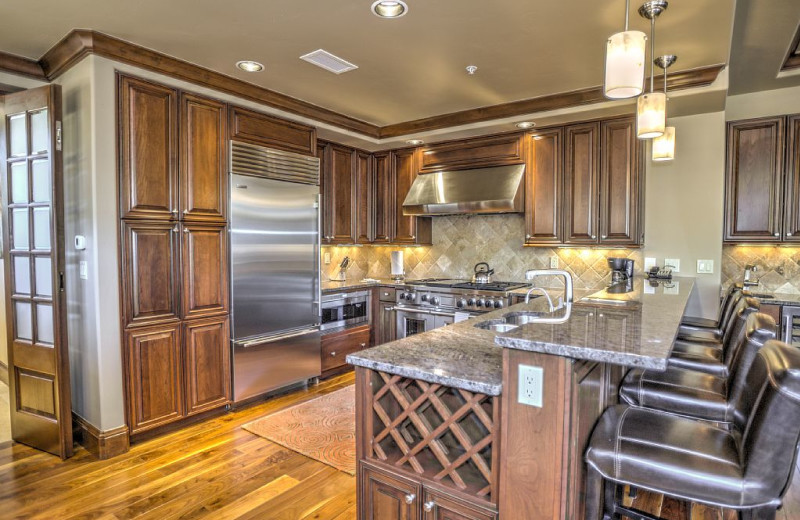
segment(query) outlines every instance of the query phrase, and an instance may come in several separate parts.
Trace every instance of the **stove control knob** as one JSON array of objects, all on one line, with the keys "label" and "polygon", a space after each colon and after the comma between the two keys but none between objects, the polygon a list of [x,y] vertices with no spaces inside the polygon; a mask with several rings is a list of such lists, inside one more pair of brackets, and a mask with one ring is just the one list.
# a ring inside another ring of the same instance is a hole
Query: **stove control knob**
[{"label": "stove control knob", "polygon": [[459,308],[464,308],[466,305],[467,307],[467,300],[462,298],[457,301],[456,306]]},{"label": "stove control knob", "polygon": [[438,306],[440,302],[440,300],[438,297],[434,296],[430,298],[430,303],[435,306]]},{"label": "stove control knob", "polygon": [[476,306],[479,307],[483,307],[485,304],[485,300],[481,298],[476,302]]},{"label": "stove control knob", "polygon": [[406,294],[405,292],[401,292],[399,295],[399,300],[404,300],[406,298]]},{"label": "stove control knob", "polygon": [[491,309],[493,306],[493,300],[489,299],[488,299],[484,301],[484,305],[487,309]]},{"label": "stove control knob", "polygon": [[416,295],[414,294],[416,293],[407,293],[406,296],[406,300],[409,301],[414,301]]},{"label": "stove control knob", "polygon": [[428,301],[429,297],[429,295],[427,294],[423,294],[420,299],[421,299],[422,302],[424,302]]},{"label": "stove control knob", "polygon": [[498,300],[494,302],[494,307],[498,309],[505,307],[503,301],[499,300]]},{"label": "stove control knob", "polygon": [[470,298],[467,303],[469,307],[470,306],[475,306],[476,304],[476,299],[474,298]]}]

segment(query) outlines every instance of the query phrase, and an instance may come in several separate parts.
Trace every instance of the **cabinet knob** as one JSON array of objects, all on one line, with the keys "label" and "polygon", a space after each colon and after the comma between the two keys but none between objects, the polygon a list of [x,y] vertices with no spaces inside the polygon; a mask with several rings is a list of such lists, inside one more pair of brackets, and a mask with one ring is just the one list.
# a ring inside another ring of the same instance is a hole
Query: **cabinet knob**
[{"label": "cabinet knob", "polygon": [[184,209],[183,212],[184,215],[189,214],[189,210],[188,209]]},{"label": "cabinet knob", "polygon": [[591,235],[591,239],[596,239],[596,235]]},{"label": "cabinet knob", "polygon": [[434,508],[436,504],[432,499],[431,501],[425,502],[423,505],[423,510],[427,512],[431,512]]},{"label": "cabinet knob", "polygon": [[177,209],[173,209],[172,208],[171,213],[176,215],[178,214],[178,210]]},{"label": "cabinet knob", "polygon": [[787,232],[786,234],[787,238],[788,236],[792,236],[792,233],[791,232]]},{"label": "cabinet knob", "polygon": [[412,504],[416,498],[416,495],[412,493],[413,494],[407,494],[404,498],[406,504]]},{"label": "cabinet knob", "polygon": [[780,235],[781,234],[777,232],[775,233],[774,234],[775,237],[779,237]]},{"label": "cabinet knob", "polygon": [[415,235],[411,235],[411,239],[414,240],[416,239],[416,236]]},{"label": "cabinet knob", "polygon": [[185,228],[183,230],[184,233],[189,233],[189,229]]},{"label": "cabinet knob", "polygon": [[366,343],[362,342],[360,345],[361,348],[365,348],[366,347]]},{"label": "cabinet knob", "polygon": [[172,230],[174,232],[178,232],[179,230],[177,225],[175,225]]},{"label": "cabinet knob", "polygon": [[527,239],[531,239],[532,237],[532,235],[528,234],[526,234],[525,238]]},{"label": "cabinet knob", "polygon": [[600,238],[605,239],[607,238],[607,235],[601,235],[603,236]]},{"label": "cabinet knob", "polygon": [[330,353],[331,357],[335,357],[336,355],[336,351],[333,351]]}]

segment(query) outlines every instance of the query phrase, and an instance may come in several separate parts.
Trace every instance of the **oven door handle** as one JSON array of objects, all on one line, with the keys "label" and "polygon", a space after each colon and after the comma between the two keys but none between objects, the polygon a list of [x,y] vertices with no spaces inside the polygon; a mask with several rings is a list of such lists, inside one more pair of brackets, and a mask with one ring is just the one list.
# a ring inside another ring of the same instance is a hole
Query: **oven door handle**
[{"label": "oven door handle", "polygon": [[435,311],[424,309],[416,309],[405,307],[397,307],[391,307],[384,309],[387,311],[405,311],[410,313],[414,313],[431,315],[440,316],[455,317],[455,313],[451,312]]}]

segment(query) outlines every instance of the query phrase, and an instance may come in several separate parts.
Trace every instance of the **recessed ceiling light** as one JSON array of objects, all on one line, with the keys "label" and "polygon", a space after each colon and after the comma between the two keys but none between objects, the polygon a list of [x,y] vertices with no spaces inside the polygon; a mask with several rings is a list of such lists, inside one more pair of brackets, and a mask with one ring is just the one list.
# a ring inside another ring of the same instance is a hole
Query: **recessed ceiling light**
[{"label": "recessed ceiling light", "polygon": [[405,2],[398,0],[377,0],[372,4],[371,9],[376,16],[383,18],[398,18],[403,16],[408,12],[408,7]]},{"label": "recessed ceiling light", "polygon": [[477,66],[473,65],[468,65],[466,68],[466,70],[469,75],[473,75],[477,72],[478,68]]},{"label": "recessed ceiling light", "polygon": [[264,66],[258,62],[245,60],[246,61],[238,61],[235,65],[240,69],[249,72],[259,72],[263,70]]},{"label": "recessed ceiling light", "polygon": [[535,122],[520,122],[515,125],[518,128],[523,129],[527,129],[531,128],[535,126]]},{"label": "recessed ceiling light", "polygon": [[413,145],[420,145],[424,143],[424,141],[419,139],[411,139],[406,141],[406,144]]}]

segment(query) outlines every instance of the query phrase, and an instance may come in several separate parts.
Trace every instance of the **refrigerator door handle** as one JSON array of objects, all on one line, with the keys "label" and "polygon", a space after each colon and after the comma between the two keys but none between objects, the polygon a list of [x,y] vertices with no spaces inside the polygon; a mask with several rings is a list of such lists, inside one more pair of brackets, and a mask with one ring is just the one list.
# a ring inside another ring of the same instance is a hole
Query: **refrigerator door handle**
[{"label": "refrigerator door handle", "polygon": [[319,326],[314,326],[314,327],[286,332],[281,334],[273,334],[242,341],[234,341],[235,346],[240,346],[244,348],[249,348],[258,345],[262,345],[265,343],[272,342],[309,334],[319,332]]}]

